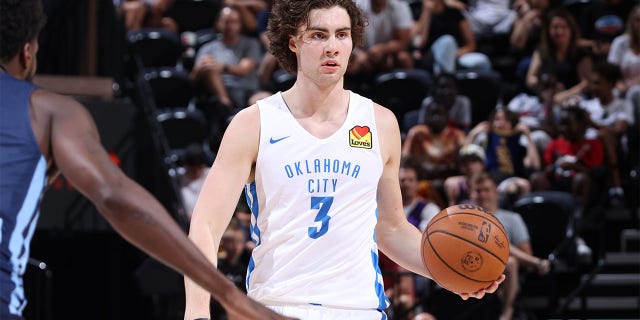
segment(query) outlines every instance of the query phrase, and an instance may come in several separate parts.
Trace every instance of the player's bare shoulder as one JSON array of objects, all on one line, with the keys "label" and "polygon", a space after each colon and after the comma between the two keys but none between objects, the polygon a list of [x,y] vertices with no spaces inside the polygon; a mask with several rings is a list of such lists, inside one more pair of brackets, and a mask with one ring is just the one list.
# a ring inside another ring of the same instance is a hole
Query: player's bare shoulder
[{"label": "player's bare shoulder", "polygon": [[374,102],[374,113],[376,121],[376,125],[380,142],[381,152],[384,159],[394,159],[398,157],[400,152],[401,144],[400,145],[401,140],[400,131],[397,119],[394,113],[389,109]]},{"label": "player's bare shoulder", "polygon": [[384,129],[388,129],[399,128],[397,119],[394,113],[389,109],[381,105],[374,102],[374,111],[376,122],[378,127],[383,127]]},{"label": "player's bare shoulder", "polygon": [[255,159],[257,155],[260,137],[260,114],[258,106],[255,104],[241,110],[233,116],[224,134],[220,149],[219,155],[225,153],[236,156],[240,153],[247,155]]},{"label": "player's bare shoulder", "polygon": [[97,134],[90,115],[83,105],[70,96],[61,95],[41,88],[34,90],[30,97],[30,118],[33,132],[42,152],[48,160],[51,155],[50,150],[51,139],[52,133],[55,129],[68,130],[72,128],[76,129],[80,127],[85,128],[89,126],[91,134]]},{"label": "player's bare shoulder", "polygon": [[260,113],[258,105],[254,104],[237,112],[230,121],[229,128],[237,128],[244,131],[248,134],[259,134],[260,130]]},{"label": "player's bare shoulder", "polygon": [[380,135],[385,138],[400,139],[400,134],[398,122],[396,115],[389,109],[381,105],[374,103],[374,113],[376,121],[376,125],[378,129]]},{"label": "player's bare shoulder", "polygon": [[53,115],[77,112],[84,112],[85,110],[83,106],[72,97],[60,94],[44,89],[38,88],[32,92],[30,100],[32,108],[32,111],[37,112],[37,115],[43,115],[48,114]]}]

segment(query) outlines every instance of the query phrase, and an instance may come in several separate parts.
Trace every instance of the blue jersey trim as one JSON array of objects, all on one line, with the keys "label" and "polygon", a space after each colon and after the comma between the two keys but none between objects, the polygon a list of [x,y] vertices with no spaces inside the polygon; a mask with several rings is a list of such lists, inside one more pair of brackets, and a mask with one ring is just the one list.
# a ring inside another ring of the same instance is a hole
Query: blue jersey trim
[{"label": "blue jersey trim", "polygon": [[253,182],[245,187],[245,194],[246,200],[250,208],[252,215],[252,220],[250,226],[250,231],[251,237],[257,247],[260,243],[260,231],[257,225],[257,223],[259,212],[259,207],[255,182]]},{"label": "blue jersey trim", "polygon": [[11,253],[10,261],[13,266],[13,271],[11,277],[14,287],[10,294],[9,310],[11,314],[21,315],[26,305],[22,277],[25,271],[27,262],[29,257],[29,245],[35,229],[39,215],[38,206],[46,180],[46,169],[47,165],[44,157],[40,157],[30,183],[25,199],[17,215],[15,226],[9,237],[9,242],[8,246]]},{"label": "blue jersey trim", "polygon": [[[246,200],[250,208],[252,215],[252,220],[250,224],[250,233],[252,241],[258,246],[260,244],[260,240],[261,233],[259,228],[257,224],[259,213],[259,207],[255,181],[251,183],[246,185],[245,188],[245,194]],[[248,292],[250,285],[250,278],[252,273],[255,268],[255,262],[252,255],[249,262],[245,284],[245,285]]]},{"label": "blue jersey trim", "polygon": [[250,282],[250,278],[252,273],[255,268],[255,263],[253,257],[251,255],[247,269],[247,273],[245,283],[245,287],[247,291],[249,290]]},{"label": "blue jersey trim", "polygon": [[[373,239],[375,246],[371,253],[372,260],[373,266],[376,272],[376,278],[374,286],[375,286],[375,291],[379,301],[378,309],[381,310],[387,309],[390,305],[390,300],[386,297],[384,289],[384,285],[382,273],[379,266],[379,257],[377,247],[377,241],[376,230],[374,229],[373,235]],[[378,210],[376,207],[375,214],[377,220],[378,217]],[[386,318],[385,314],[382,319]]]}]

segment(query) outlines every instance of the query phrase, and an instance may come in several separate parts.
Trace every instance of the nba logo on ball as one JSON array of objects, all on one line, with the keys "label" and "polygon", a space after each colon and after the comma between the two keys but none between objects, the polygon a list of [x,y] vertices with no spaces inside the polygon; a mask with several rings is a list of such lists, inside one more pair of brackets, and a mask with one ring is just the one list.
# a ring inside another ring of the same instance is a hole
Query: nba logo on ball
[{"label": "nba logo on ball", "polygon": [[462,204],[449,207],[443,210],[432,219],[422,234],[422,244],[421,251],[423,263],[436,283],[448,290],[459,293],[468,293],[475,292],[490,285],[504,272],[509,255],[509,244],[505,229],[499,221],[490,212],[479,206]]},{"label": "nba logo on ball", "polygon": [[482,228],[481,226],[480,232],[478,236],[478,240],[483,243],[487,243],[491,229],[491,225],[489,222],[485,221],[482,222]]}]

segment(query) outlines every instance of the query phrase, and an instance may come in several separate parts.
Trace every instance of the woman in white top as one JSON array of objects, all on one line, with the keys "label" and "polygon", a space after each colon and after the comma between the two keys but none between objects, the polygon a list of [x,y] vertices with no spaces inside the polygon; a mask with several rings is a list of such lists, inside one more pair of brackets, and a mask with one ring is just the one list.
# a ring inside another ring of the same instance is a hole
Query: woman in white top
[{"label": "woman in white top", "polygon": [[608,62],[618,65],[621,69],[623,74],[623,80],[619,82],[618,89],[622,95],[626,95],[627,99],[631,101],[635,108],[640,108],[640,5],[636,5],[631,11],[628,17],[626,29],[625,33],[615,38],[611,46],[608,56]]}]

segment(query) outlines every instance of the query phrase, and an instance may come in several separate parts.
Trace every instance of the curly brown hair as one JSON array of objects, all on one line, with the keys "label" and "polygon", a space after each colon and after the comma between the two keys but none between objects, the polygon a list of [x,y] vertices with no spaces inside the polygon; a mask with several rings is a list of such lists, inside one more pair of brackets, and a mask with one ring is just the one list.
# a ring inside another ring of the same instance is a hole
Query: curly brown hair
[{"label": "curly brown hair", "polygon": [[0,63],[7,63],[20,52],[23,46],[27,43],[36,39],[40,31],[46,22],[46,18],[41,0],[0,0]]},{"label": "curly brown hair", "polygon": [[293,0],[276,0],[270,13],[267,30],[267,35],[270,42],[269,50],[277,59],[286,71],[294,73],[297,71],[297,61],[295,53],[289,49],[289,42],[290,36],[297,34],[297,30],[300,26],[308,23],[309,13],[313,10],[333,7],[337,6],[345,9],[349,15],[351,22],[351,35],[354,45],[362,44],[364,31],[366,23],[366,17],[363,12],[359,9],[353,0],[311,0],[307,1]]}]

